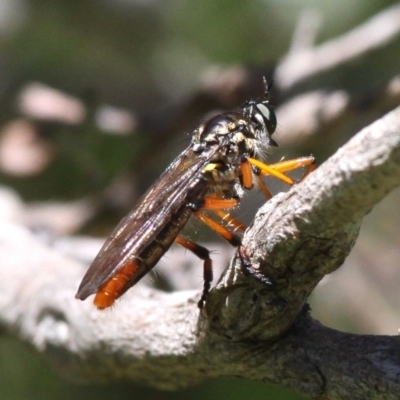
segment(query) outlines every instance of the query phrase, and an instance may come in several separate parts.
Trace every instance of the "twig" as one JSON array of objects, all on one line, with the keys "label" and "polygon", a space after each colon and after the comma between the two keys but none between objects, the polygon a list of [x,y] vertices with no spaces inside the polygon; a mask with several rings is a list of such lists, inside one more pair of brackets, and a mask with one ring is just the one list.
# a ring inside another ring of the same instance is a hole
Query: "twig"
[{"label": "twig", "polygon": [[400,34],[400,5],[396,4],[374,16],[368,21],[340,37],[337,37],[317,47],[305,49],[303,48],[296,52],[291,52],[277,65],[276,74],[277,86],[282,89],[287,90],[299,82],[325,71],[331,70],[340,65],[348,62],[375,49],[383,46]]}]

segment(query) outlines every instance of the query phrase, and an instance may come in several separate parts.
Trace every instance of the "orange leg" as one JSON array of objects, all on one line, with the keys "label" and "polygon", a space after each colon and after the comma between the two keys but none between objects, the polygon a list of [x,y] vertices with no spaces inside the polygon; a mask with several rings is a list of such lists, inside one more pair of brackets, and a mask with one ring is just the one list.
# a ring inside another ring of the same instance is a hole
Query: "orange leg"
[{"label": "orange leg", "polygon": [[211,259],[209,250],[202,246],[192,241],[182,237],[178,236],[175,240],[176,243],[184,247],[190,251],[202,260],[204,261],[203,266],[203,278],[204,282],[203,287],[203,291],[200,299],[197,306],[201,309],[204,307],[205,301],[210,290],[213,278],[212,260]]},{"label": "orange leg", "polygon": [[213,197],[209,196],[211,197],[205,197],[203,201],[203,204],[201,204],[201,209],[210,210],[219,210],[223,209],[232,208],[236,206],[238,204],[239,200],[234,198],[230,199],[225,199],[217,197]]},{"label": "orange leg", "polygon": [[282,161],[278,162],[279,163],[270,164],[270,167],[277,170],[281,172],[285,172],[290,171],[294,169],[300,168],[308,166],[313,165],[315,170],[315,161],[313,156],[308,156],[306,157],[301,157],[294,159]]},{"label": "orange leg", "polygon": [[242,175],[241,178],[242,185],[247,189],[251,189],[253,186],[253,172],[251,166],[251,165],[248,161],[248,159],[242,159],[240,166]]},{"label": "orange leg", "polygon": [[[222,236],[235,247],[238,247],[239,256],[241,261],[241,265],[243,273],[248,276],[252,276],[267,286],[272,286],[273,282],[265,275],[253,268],[252,263],[241,243],[240,239],[226,228],[207,216],[200,212],[196,212],[195,215],[212,229]],[[181,245],[189,250],[204,261],[203,268],[204,285],[201,297],[198,303],[198,307],[201,309],[203,308],[211,287],[213,277],[212,266],[212,261],[210,257],[210,252],[205,248],[187,239],[178,236],[175,240],[175,242]]]},{"label": "orange leg", "polygon": [[[251,189],[253,186],[253,172],[251,167],[252,165],[249,161],[248,159],[243,159],[240,165],[242,175],[241,177],[242,185],[247,189]],[[256,177],[259,187],[266,197],[268,199],[272,198],[272,194],[271,193],[265,184],[257,174]]]},{"label": "orange leg", "polygon": [[267,186],[260,177],[259,175],[256,175],[257,182],[259,187],[264,194],[267,199],[271,199],[273,196],[271,192],[270,191]]},{"label": "orange leg", "polygon": [[[316,167],[313,155],[308,157],[304,157],[291,160],[282,161],[277,163],[268,165],[258,160],[249,157],[246,164],[255,166],[259,172],[256,176],[257,181],[260,188],[266,197],[268,199],[272,198],[272,194],[266,185],[259,176],[260,173],[264,176],[273,176],[281,180],[290,185],[295,185],[296,181],[284,174],[284,172],[292,171],[292,170],[300,168],[307,167],[306,171],[300,179],[299,182],[303,180],[307,176],[316,168]],[[244,174],[242,164],[241,166],[242,170],[242,174]]]},{"label": "orange leg", "polygon": [[260,169],[262,175],[266,176],[271,175],[291,185],[297,182],[282,173],[286,172],[291,171],[299,168],[308,167],[305,173],[300,180],[301,181],[310,173],[316,168],[315,161],[313,155],[308,157],[301,157],[296,159],[283,161],[273,164],[267,165],[255,159],[251,158],[248,159],[248,162],[253,165]]},{"label": "orange leg", "polygon": [[270,175],[275,177],[290,185],[292,185],[296,182],[294,180],[273,167],[262,162],[256,159],[248,157],[248,162],[259,169],[262,175]]},{"label": "orange leg", "polygon": [[[201,210],[211,210],[219,217],[228,225],[234,226],[234,230],[240,230],[244,231],[247,227],[245,226],[234,218],[228,213],[226,213],[223,209],[236,207],[235,206],[240,202],[236,199],[222,199],[216,196],[204,197],[204,202],[202,205]],[[212,224],[216,224],[220,227],[222,226],[218,223],[206,216],[205,218],[212,221]],[[214,229],[214,225],[210,226],[206,221],[202,221],[205,223],[218,233],[221,233],[216,229]],[[222,235],[224,238],[226,237]]]},{"label": "orange leg", "polygon": [[204,223],[235,247],[239,246],[241,243],[241,239],[225,227],[200,211],[196,211],[198,212],[195,212],[196,217],[198,218]]},{"label": "orange leg", "polygon": [[230,225],[234,227],[234,231],[241,230],[239,231],[244,231],[248,228],[247,227],[233,217],[228,213],[222,210],[216,210],[215,213],[227,226],[231,226]]}]

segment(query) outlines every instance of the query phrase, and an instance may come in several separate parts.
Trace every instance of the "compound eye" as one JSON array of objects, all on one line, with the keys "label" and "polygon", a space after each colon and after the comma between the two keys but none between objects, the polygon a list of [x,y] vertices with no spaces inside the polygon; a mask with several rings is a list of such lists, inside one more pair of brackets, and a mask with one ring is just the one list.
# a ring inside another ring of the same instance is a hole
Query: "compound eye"
[{"label": "compound eye", "polygon": [[258,103],[256,106],[257,109],[260,113],[261,114],[264,121],[269,134],[273,134],[275,132],[277,125],[277,119],[275,113],[271,108],[266,105],[262,103]]}]

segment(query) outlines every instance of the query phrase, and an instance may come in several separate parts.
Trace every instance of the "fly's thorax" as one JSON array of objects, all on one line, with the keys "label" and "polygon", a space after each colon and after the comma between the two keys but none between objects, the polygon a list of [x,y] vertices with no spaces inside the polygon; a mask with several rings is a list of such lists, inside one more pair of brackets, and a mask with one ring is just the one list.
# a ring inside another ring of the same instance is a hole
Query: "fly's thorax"
[{"label": "fly's thorax", "polygon": [[236,112],[231,112],[218,115],[210,119],[198,127],[194,133],[192,140],[192,148],[194,152],[200,155],[204,155],[210,151],[214,154],[209,160],[208,164],[204,169],[202,173],[202,177],[207,183],[210,190],[225,191],[232,192],[234,187],[239,181],[241,174],[240,164],[243,156],[254,156],[257,146],[255,135],[256,135],[255,127],[249,118],[242,113]]},{"label": "fly's thorax", "polygon": [[232,112],[218,115],[210,119],[205,123],[201,124],[194,132],[192,140],[193,151],[199,154],[218,146],[218,152],[216,152],[211,161],[216,162],[221,162],[225,164],[237,164],[242,155],[254,155],[256,147],[255,129],[252,123],[244,114]]},{"label": "fly's thorax", "polygon": [[[198,127],[194,132],[191,145],[193,152],[199,156],[205,157],[209,154],[209,162],[202,172],[202,179],[206,181],[209,188],[236,193],[235,186],[240,186],[240,179],[242,172],[241,164],[244,157],[259,157],[269,146],[277,145],[271,137],[276,128],[276,117],[274,112],[268,104],[268,100],[264,99],[260,101],[248,101],[240,111],[223,113],[209,119]],[[264,82],[266,96],[268,92],[268,85]]]}]

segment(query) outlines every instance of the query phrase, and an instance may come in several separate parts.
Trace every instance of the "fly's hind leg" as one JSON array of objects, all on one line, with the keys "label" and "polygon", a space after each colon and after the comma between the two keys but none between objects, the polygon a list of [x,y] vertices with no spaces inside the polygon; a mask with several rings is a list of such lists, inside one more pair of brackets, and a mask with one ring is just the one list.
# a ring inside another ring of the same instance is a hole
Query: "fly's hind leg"
[{"label": "fly's hind leg", "polygon": [[198,308],[203,309],[207,296],[210,290],[213,279],[213,275],[212,262],[209,250],[202,246],[192,241],[182,237],[178,236],[174,241],[184,247],[190,251],[202,260],[203,260],[203,278],[204,282],[202,295],[198,303]]},{"label": "fly's hind leg", "polygon": [[[217,222],[200,211],[197,211],[194,215],[213,230],[220,235],[229,242],[232,246],[237,247],[241,245],[241,241],[240,238],[224,226]],[[202,295],[198,305],[201,310],[204,305],[209,292],[211,287],[212,279],[212,268],[211,259],[209,259],[209,254],[208,250],[197,245],[202,250],[196,254],[194,250],[187,247],[199,257],[204,256],[203,250],[207,251],[208,260],[204,258],[204,286]],[[196,248],[196,252],[200,249]],[[239,222],[240,228],[242,225]],[[236,220],[234,220],[236,225]]]},{"label": "fly's hind leg", "polygon": [[[231,208],[237,205],[238,200],[234,199],[224,199],[216,197],[206,197],[195,212],[196,217],[200,219],[204,223],[217,233],[219,234],[235,247],[238,247],[241,243],[240,238],[224,226],[198,210],[209,210],[214,212],[226,221],[226,223],[232,225],[235,230],[244,230],[245,226],[236,220],[227,213],[221,210],[225,208]],[[203,260],[203,275],[204,283],[202,295],[198,303],[198,308],[203,309],[207,297],[211,288],[213,277],[212,262],[209,250],[202,246],[188,239],[178,236],[175,240],[175,242],[181,245]]]}]

